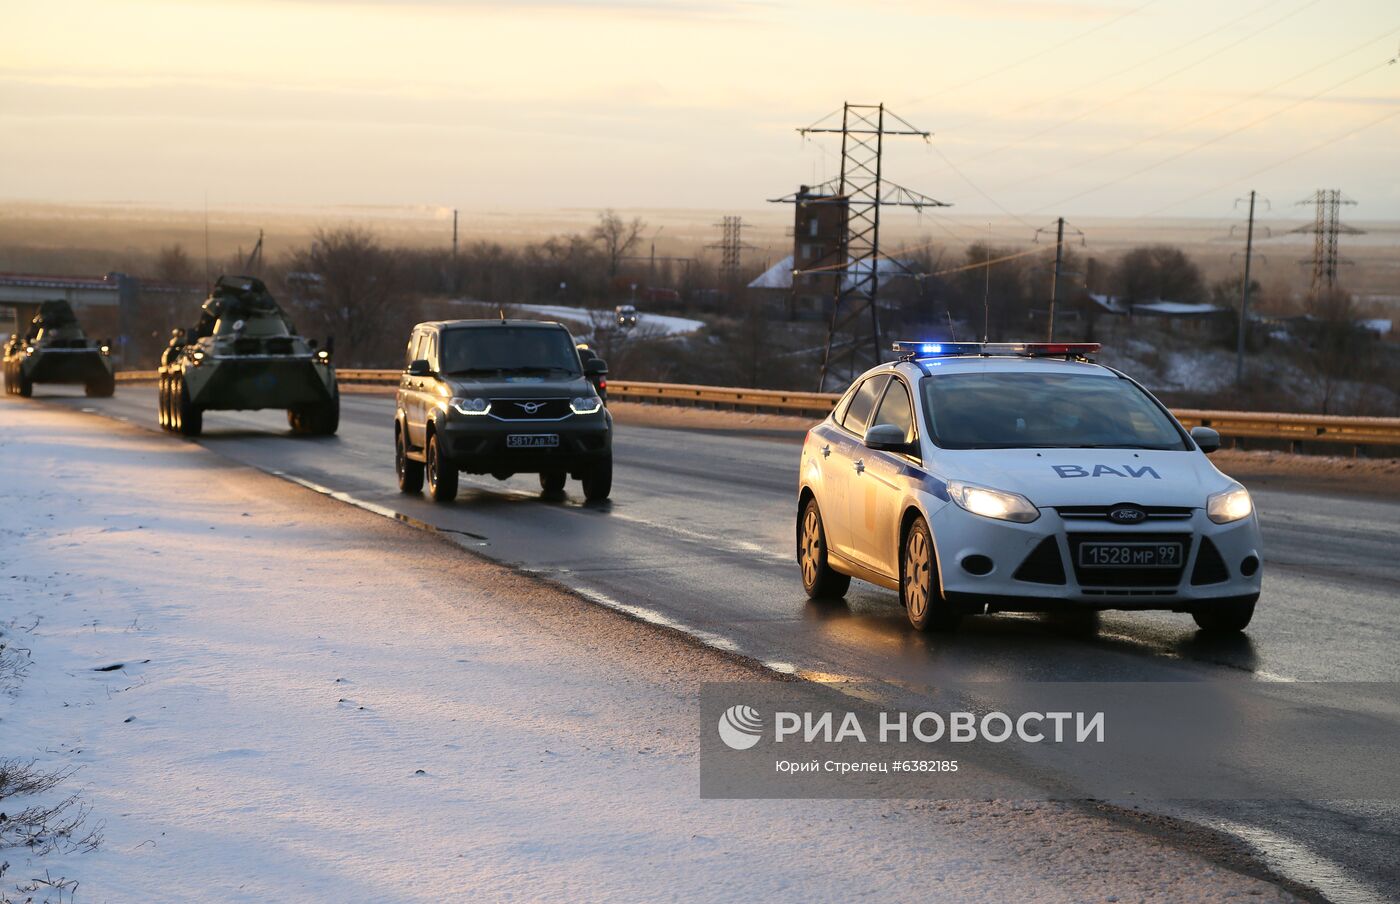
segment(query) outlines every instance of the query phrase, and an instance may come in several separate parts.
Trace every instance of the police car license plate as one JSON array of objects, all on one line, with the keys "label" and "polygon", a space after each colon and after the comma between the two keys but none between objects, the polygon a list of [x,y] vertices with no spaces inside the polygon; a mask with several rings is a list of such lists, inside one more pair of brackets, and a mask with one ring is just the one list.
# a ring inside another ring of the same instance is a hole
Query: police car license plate
[{"label": "police car license plate", "polygon": [[559,446],[559,436],[555,434],[512,434],[506,436],[506,444],[508,448],[554,448]]},{"label": "police car license plate", "polygon": [[1182,563],[1182,544],[1174,542],[1084,542],[1079,547],[1079,563],[1081,567],[1098,568],[1163,568],[1180,567]]}]

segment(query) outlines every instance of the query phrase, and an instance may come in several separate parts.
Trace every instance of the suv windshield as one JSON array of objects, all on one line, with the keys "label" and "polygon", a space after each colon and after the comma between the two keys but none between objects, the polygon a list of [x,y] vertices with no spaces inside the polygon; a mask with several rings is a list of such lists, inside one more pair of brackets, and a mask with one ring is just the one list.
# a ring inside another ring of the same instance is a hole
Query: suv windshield
[{"label": "suv windshield", "polygon": [[440,369],[444,374],[541,372],[555,372],[572,375],[581,374],[579,357],[569,334],[564,329],[529,327],[490,326],[447,330],[442,333],[442,347],[440,351]]},{"label": "suv windshield", "polygon": [[1053,448],[1126,448],[1181,450],[1189,448],[1171,420],[1148,396],[1129,381],[1111,376],[1061,373],[995,372],[946,374],[922,379],[921,392],[932,437],[939,447],[950,449]]}]

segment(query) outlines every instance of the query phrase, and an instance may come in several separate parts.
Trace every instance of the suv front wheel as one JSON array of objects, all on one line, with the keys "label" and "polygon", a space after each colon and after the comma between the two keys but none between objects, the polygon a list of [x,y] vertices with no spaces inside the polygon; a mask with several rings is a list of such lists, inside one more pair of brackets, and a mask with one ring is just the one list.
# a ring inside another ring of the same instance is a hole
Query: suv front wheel
[{"label": "suv front wheel", "polygon": [[612,480],[612,460],[610,455],[600,463],[592,466],[583,474],[581,482],[586,501],[594,502],[606,500],[610,495]]},{"label": "suv front wheel", "polygon": [[459,473],[455,463],[445,458],[437,434],[432,434],[428,439],[425,469],[429,493],[432,500],[439,503],[446,503],[454,500],[458,491]]}]

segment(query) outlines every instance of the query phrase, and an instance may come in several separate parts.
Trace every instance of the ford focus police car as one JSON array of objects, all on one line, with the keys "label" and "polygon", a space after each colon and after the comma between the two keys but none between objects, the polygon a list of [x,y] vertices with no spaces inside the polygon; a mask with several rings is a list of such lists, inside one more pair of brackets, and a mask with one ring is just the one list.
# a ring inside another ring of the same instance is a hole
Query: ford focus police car
[{"label": "ford focus police car", "polygon": [[1190,613],[1202,630],[1241,631],[1251,619],[1261,587],[1263,542],[1248,490],[1216,469],[1205,456],[1219,447],[1219,435],[1204,427],[1187,432],[1161,403],[1127,375],[1087,360],[1098,344],[897,342],[898,361],[871,369],[854,382],[825,421],[808,431],[802,454],[796,539],[803,584],[811,598],[843,597],[852,577],[899,591],[911,624],[922,630],[951,630],[964,614],[1003,611],[1158,609]]}]

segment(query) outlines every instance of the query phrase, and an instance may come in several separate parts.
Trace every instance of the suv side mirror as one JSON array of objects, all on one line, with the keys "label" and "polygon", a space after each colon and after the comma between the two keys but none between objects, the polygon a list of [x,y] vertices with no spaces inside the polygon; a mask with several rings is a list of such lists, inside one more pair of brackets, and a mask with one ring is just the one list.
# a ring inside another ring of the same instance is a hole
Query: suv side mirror
[{"label": "suv side mirror", "polygon": [[1218,450],[1222,444],[1218,431],[1208,427],[1198,426],[1190,429],[1190,436],[1204,454],[1209,454]]},{"label": "suv side mirror", "polygon": [[867,448],[877,451],[884,451],[911,454],[917,454],[917,447],[915,443],[906,442],[904,429],[890,424],[877,424],[869,428],[864,437],[863,443]]},{"label": "suv side mirror", "polygon": [[419,377],[430,375],[431,373],[429,362],[425,359],[415,359],[408,365],[407,372],[409,376]]},{"label": "suv side mirror", "polygon": [[608,368],[606,363],[602,358],[594,357],[584,362],[584,372],[586,377],[597,377],[606,376],[608,372]]}]

